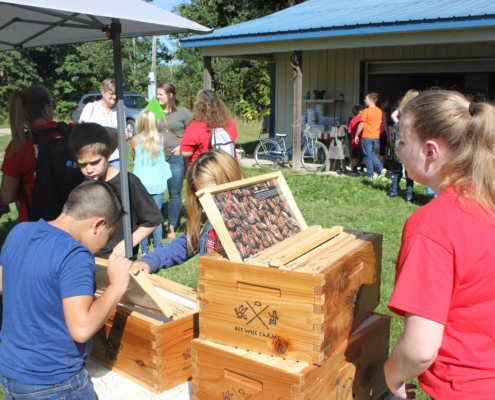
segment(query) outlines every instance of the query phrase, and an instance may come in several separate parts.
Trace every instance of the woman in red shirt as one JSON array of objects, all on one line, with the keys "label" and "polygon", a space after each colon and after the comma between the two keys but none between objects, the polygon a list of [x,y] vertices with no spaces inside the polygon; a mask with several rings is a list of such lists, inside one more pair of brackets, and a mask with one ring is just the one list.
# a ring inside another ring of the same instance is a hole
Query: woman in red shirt
[{"label": "woman in red shirt", "polygon": [[198,92],[197,99],[194,111],[189,123],[185,130],[180,149],[182,156],[189,157],[189,166],[197,159],[200,154],[207,152],[210,148],[210,139],[215,128],[223,128],[228,134],[233,142],[234,148],[237,136],[237,130],[228,110],[223,101],[212,91],[207,89],[203,89]]}]

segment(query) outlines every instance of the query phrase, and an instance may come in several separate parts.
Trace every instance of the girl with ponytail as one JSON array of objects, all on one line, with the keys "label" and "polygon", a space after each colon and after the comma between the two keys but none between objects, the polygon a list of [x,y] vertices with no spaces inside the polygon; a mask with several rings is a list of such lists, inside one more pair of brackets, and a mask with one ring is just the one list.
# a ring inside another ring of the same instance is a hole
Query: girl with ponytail
[{"label": "girl with ponytail", "polygon": [[495,281],[495,178],[495,106],[488,103],[470,103],[459,93],[439,90],[422,93],[402,107],[398,152],[411,179],[432,188],[438,197],[414,213],[405,224],[401,246],[396,265],[395,289],[388,306],[391,311],[405,317],[404,333],[397,342],[385,367],[387,384],[396,395],[403,399],[414,397],[409,391],[415,385],[406,385],[406,381],[417,376],[424,391],[434,399],[456,399],[492,398],[495,384],[495,319],[490,316],[495,308],[493,289]]},{"label": "girl with ponytail", "polygon": [[36,162],[36,154],[33,142],[33,132],[37,129],[53,124],[54,108],[48,89],[41,85],[35,85],[12,93],[9,99],[9,116],[12,139],[7,148],[1,170],[3,174],[0,189],[0,200],[7,204],[19,201],[20,205],[18,222],[28,221],[28,211],[31,206],[33,189],[35,180]]}]

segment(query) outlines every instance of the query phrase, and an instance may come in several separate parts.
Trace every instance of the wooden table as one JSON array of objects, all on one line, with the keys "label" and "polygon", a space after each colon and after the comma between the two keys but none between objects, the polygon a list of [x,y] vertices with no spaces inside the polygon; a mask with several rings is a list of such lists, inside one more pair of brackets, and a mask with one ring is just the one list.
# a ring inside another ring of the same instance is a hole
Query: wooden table
[{"label": "wooden table", "polygon": [[192,385],[191,381],[187,382],[160,394],[156,394],[146,389],[114,372],[98,364],[91,360],[87,360],[86,367],[99,399],[100,400],[192,400]]}]

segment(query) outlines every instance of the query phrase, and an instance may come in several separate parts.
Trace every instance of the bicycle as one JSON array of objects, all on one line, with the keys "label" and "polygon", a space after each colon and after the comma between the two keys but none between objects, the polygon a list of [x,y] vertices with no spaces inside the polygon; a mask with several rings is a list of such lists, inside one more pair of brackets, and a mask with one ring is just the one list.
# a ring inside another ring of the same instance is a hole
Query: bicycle
[{"label": "bicycle", "polygon": [[[259,138],[259,143],[254,152],[254,157],[259,167],[266,168],[270,168],[275,167],[280,162],[285,164],[290,162],[292,155],[291,151],[293,147],[286,148],[285,140],[286,134],[275,134],[275,138]],[[329,158],[328,150],[322,143],[316,140],[319,130],[314,127],[309,130],[305,131],[302,137],[301,148],[301,164],[308,172],[319,172],[325,169]]]}]

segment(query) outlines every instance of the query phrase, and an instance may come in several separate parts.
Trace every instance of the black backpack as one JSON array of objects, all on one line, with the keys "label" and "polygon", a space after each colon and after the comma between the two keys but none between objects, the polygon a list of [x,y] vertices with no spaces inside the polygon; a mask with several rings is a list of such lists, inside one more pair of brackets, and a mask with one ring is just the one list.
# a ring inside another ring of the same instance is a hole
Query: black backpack
[{"label": "black backpack", "polygon": [[37,221],[42,218],[48,221],[56,219],[61,213],[64,205],[71,191],[83,181],[84,177],[79,168],[77,163],[71,155],[68,148],[68,140],[71,129],[65,122],[59,122],[56,127],[45,128],[40,130],[34,130],[32,142],[35,146],[37,152],[36,173],[32,196],[32,202],[29,212],[29,221]]}]

